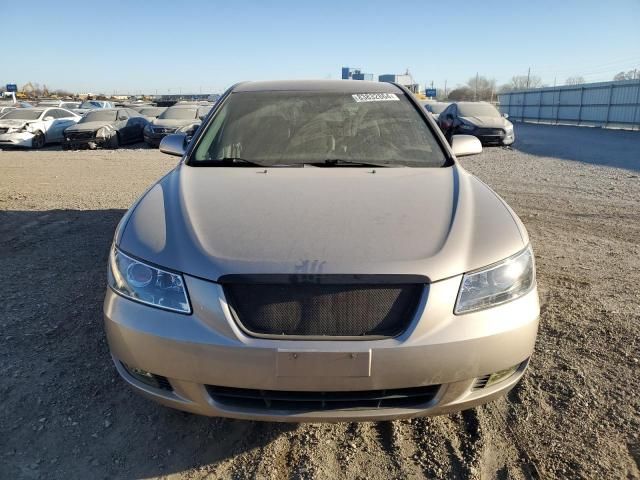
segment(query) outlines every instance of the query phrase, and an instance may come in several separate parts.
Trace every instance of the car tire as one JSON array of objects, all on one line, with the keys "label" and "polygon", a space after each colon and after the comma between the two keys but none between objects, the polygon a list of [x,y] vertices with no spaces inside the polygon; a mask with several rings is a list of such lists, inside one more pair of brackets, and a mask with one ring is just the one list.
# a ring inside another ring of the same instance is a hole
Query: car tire
[{"label": "car tire", "polygon": [[109,141],[108,148],[111,149],[118,149],[120,145],[120,140],[118,135],[117,133],[111,137]]},{"label": "car tire", "polygon": [[45,136],[41,131],[36,131],[32,139],[32,147],[33,149],[37,149],[41,148],[45,145],[46,141]]}]

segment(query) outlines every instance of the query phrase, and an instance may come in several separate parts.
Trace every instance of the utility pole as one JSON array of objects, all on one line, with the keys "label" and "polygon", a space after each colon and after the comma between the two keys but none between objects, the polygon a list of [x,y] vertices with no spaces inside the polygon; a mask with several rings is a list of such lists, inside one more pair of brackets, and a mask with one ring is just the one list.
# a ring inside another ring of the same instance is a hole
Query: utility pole
[{"label": "utility pole", "polygon": [[447,79],[445,79],[444,92],[445,99],[447,96]]},{"label": "utility pole", "polygon": [[527,77],[527,89],[529,89],[530,85],[530,70],[531,70],[529,66]]},{"label": "utility pole", "polygon": [[477,71],[475,84],[474,97],[474,101],[477,101],[477,97],[478,81],[479,75]]}]

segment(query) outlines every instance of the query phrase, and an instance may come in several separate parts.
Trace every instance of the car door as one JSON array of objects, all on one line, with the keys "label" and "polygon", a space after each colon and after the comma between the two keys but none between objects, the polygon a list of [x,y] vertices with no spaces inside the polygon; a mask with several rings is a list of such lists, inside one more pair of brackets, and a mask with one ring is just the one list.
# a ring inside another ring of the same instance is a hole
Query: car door
[{"label": "car door", "polygon": [[78,117],[71,112],[63,109],[52,109],[46,114],[53,117],[54,119],[47,134],[47,140],[50,142],[57,142],[62,141],[64,134],[64,130],[74,124],[78,122]]},{"label": "car door", "polygon": [[117,122],[120,140],[121,143],[128,143],[131,141],[133,134],[132,130],[134,130],[131,121],[130,116],[126,110],[122,109],[118,110],[117,117]]}]

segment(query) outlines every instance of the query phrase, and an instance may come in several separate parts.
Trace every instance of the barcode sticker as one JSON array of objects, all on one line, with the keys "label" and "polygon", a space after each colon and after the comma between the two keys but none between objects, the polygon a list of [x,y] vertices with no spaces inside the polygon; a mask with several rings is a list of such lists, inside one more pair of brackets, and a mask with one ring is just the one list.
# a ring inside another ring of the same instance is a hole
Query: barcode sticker
[{"label": "barcode sticker", "polygon": [[363,94],[353,94],[352,96],[355,102],[367,102],[390,101],[400,101],[396,94],[390,93],[365,93]]}]

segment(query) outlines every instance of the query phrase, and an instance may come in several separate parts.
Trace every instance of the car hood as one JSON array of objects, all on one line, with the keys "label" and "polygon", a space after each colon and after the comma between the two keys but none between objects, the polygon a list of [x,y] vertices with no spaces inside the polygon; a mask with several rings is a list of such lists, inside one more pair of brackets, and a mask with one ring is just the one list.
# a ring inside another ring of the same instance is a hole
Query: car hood
[{"label": "car hood", "polygon": [[506,128],[508,123],[506,119],[502,117],[473,116],[468,116],[466,117],[460,117],[462,120],[482,128]]},{"label": "car hood", "polygon": [[91,122],[79,123],[69,127],[64,131],[74,132],[81,131],[96,131],[101,128],[107,126],[112,126],[113,128],[115,122],[103,121],[95,121]]},{"label": "car hood", "polygon": [[528,244],[526,230],[506,204],[482,182],[458,166],[436,169],[392,168],[372,170],[361,168],[279,168],[263,169],[231,167],[196,168],[181,164],[152,187],[123,218],[116,233],[115,242],[125,252],[158,265],[214,281],[227,274],[407,274],[425,276],[434,281],[479,268],[505,258]]},{"label": "car hood", "polygon": [[172,127],[177,128],[190,125],[199,122],[199,120],[195,118],[189,119],[163,119],[157,118],[152,121],[153,126],[162,127]]},{"label": "car hood", "polygon": [[27,120],[15,119],[9,119],[1,120],[0,118],[0,127],[5,128],[21,128],[31,122],[35,122],[38,120],[30,120],[32,121]]}]

